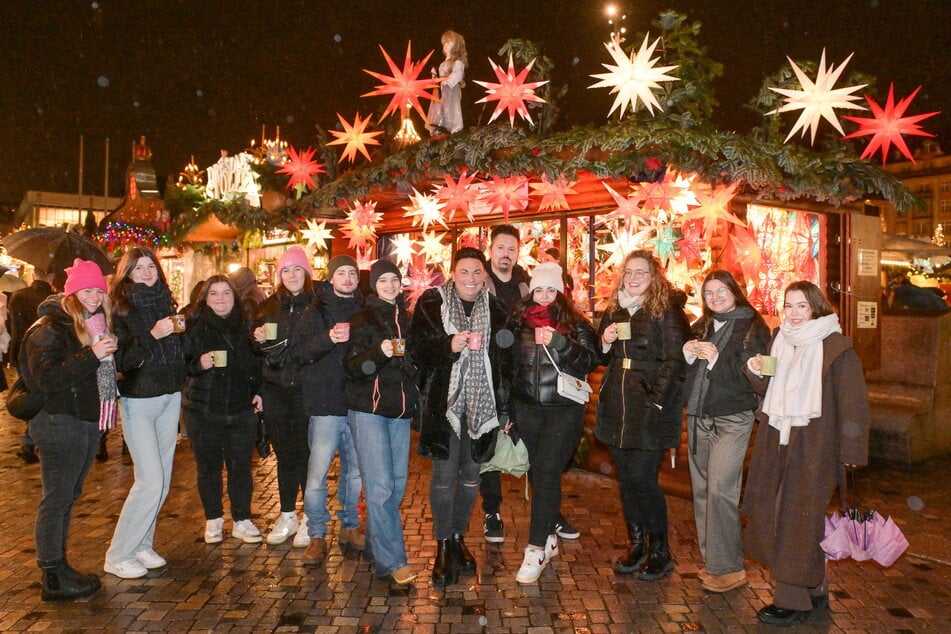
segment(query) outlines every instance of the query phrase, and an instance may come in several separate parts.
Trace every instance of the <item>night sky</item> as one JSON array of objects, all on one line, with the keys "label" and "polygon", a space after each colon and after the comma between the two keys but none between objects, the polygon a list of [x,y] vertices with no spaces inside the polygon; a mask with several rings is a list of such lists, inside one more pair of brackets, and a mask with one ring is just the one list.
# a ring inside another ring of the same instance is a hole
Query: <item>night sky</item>
[{"label": "night sky", "polygon": [[[490,114],[474,103],[485,94],[471,79],[493,80],[488,61],[510,37],[534,40],[555,62],[553,85],[568,85],[559,126],[604,124],[613,99],[607,89],[587,90],[609,58],[602,45],[609,31],[602,1],[585,0],[436,2],[425,0],[390,1],[242,0],[207,2],[191,0],[4,0],[0,9],[0,162],[0,204],[16,206],[27,189],[74,193],[78,188],[79,135],[85,134],[85,194],[103,195],[104,139],[110,138],[110,196],[122,195],[122,179],[135,139],[146,134],[161,181],[180,172],[192,154],[202,169],[217,160],[220,148],[239,153],[266,124],[270,136],[279,124],[283,137],[296,147],[315,143],[315,123],[327,128],[336,125],[336,111],[351,121],[355,112],[374,114],[388,103],[388,97],[359,98],[377,83],[362,68],[388,73],[378,43],[401,65],[408,39],[416,60],[435,48],[431,63],[438,64],[440,32],[452,28],[466,36],[470,62],[463,102],[467,126]],[[764,77],[787,65],[786,54],[798,60],[816,60],[825,46],[828,62],[839,64],[854,50],[848,69],[877,76],[876,99],[883,101],[890,81],[895,83],[897,99],[923,85],[908,114],[944,111],[921,124],[951,150],[951,80],[946,59],[951,46],[951,2],[947,0],[820,0],[800,1],[674,0],[662,2],[627,1],[627,25],[632,34],[646,29],[662,10],[672,8],[703,24],[700,38],[710,57],[726,66],[715,92],[720,104],[714,118],[720,128],[747,131],[758,119],[743,107],[756,93]]]}]

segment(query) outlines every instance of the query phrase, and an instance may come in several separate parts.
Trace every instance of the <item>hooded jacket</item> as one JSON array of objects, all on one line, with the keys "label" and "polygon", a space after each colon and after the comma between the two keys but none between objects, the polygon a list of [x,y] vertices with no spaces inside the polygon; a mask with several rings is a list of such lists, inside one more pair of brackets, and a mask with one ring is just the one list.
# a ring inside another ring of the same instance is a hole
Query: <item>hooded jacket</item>
[{"label": "hooded jacket", "polygon": [[603,316],[598,338],[611,323],[627,320],[631,325],[631,340],[616,340],[602,357],[602,362],[606,367],[600,390],[597,412],[596,437],[606,444],[623,449],[659,450],[676,447],[680,441],[683,419],[683,408],[687,395],[685,388],[686,363],[682,349],[690,335],[690,328],[683,310],[686,300],[685,294],[679,291],[671,294],[667,309],[660,318],[655,318],[642,308],[631,315],[623,308]]}]

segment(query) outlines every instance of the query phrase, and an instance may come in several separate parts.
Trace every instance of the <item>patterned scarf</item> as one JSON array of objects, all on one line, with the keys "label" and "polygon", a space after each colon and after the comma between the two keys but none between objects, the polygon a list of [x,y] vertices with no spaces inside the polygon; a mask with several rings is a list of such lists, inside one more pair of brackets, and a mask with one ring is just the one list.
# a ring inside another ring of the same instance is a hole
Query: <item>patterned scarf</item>
[{"label": "patterned scarf", "polygon": [[[103,431],[117,428],[117,402],[118,394],[114,359],[113,354],[101,359],[97,372],[97,383],[100,405],[99,429]],[[106,327],[105,315],[100,311],[85,320],[85,328],[92,341],[97,341],[102,335],[107,334]]]},{"label": "patterned scarf", "polygon": [[462,426],[467,428],[470,438],[476,439],[499,425],[490,368],[488,352],[490,345],[491,325],[488,292],[483,289],[476,299],[471,314],[466,316],[462,302],[455,290],[455,283],[451,280],[437,288],[443,300],[441,314],[442,324],[447,334],[454,335],[467,330],[474,333],[481,333],[484,344],[478,352],[465,347],[452,367],[447,402],[447,417],[457,437],[461,437]]},{"label": "patterned scarf", "polygon": [[[171,292],[167,286],[158,281],[150,287],[139,283],[133,284],[129,292],[129,298],[133,308],[124,319],[133,326],[133,332],[149,332],[157,320],[170,316],[175,312]],[[169,365],[184,364],[184,353],[180,335],[173,334],[157,340],[155,345],[146,351],[145,365]]]}]

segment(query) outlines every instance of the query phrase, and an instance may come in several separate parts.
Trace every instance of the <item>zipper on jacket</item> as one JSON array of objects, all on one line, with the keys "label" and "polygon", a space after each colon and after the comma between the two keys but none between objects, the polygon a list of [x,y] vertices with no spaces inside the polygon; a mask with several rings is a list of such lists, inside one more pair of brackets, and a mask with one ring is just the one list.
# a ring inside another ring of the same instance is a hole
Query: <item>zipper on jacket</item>
[{"label": "zipper on jacket", "polygon": [[[618,442],[619,447],[623,447],[623,441],[626,424],[626,395],[625,390],[627,369],[624,368],[623,361],[621,364],[621,400],[622,420]],[[626,355],[626,343],[622,343],[622,354]]]}]

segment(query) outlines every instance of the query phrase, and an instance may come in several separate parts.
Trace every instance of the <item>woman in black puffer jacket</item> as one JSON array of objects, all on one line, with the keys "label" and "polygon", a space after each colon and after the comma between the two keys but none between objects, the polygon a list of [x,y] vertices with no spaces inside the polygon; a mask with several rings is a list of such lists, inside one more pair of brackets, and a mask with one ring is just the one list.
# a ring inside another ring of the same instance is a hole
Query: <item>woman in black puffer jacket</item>
[{"label": "woman in black puffer jacket", "polygon": [[110,334],[111,322],[105,279],[96,264],[77,259],[67,272],[64,297],[50,297],[39,308],[40,318],[28,332],[20,349],[22,378],[31,392],[44,394],[44,408],[29,421],[30,432],[41,452],[42,497],[37,512],[35,532],[37,562],[42,571],[42,599],[47,600],[80,598],[94,593],[102,586],[98,576],[76,572],[66,561],[66,545],[73,504],[79,496],[97,450],[100,430],[115,427],[117,394],[113,354],[117,348],[116,338]]},{"label": "woman in black puffer jacket", "polygon": [[678,447],[683,423],[685,361],[682,349],[691,332],[683,309],[686,298],[683,292],[676,290],[664,276],[660,263],[650,251],[637,250],[630,253],[621,265],[615,292],[601,322],[600,335],[604,363],[607,367],[601,385],[597,414],[596,437],[610,447],[618,471],[622,505],[631,541],[629,551],[614,564],[615,571],[621,573],[637,572],[638,578],[651,581],[662,578],[674,569],[667,538],[668,523],[666,501],[658,483],[658,472],[666,450]]},{"label": "woman in black puffer jacket", "polygon": [[561,476],[575,449],[583,429],[585,406],[557,394],[558,371],[583,379],[600,363],[595,332],[586,317],[577,311],[565,295],[562,268],[556,263],[543,263],[535,267],[530,282],[530,294],[521,303],[517,323],[518,362],[513,388],[512,419],[528,451],[531,468],[529,476],[532,485],[531,520],[528,546],[516,579],[519,583],[534,583],[553,555],[557,554],[557,539],[554,528],[561,501]]},{"label": "woman in black puffer jacket", "polygon": [[263,538],[251,519],[251,457],[257,434],[257,412],[261,410],[260,381],[260,360],[252,351],[249,329],[241,308],[236,306],[237,291],[227,275],[214,275],[204,283],[187,322],[186,347],[186,367],[188,376],[183,393],[184,417],[198,469],[197,484],[206,519],[204,538],[206,543],[222,542],[223,511],[222,502],[222,466],[227,465],[227,483],[233,523],[232,536],[248,543],[259,543]]},{"label": "woman in black puffer jacket", "polygon": [[[309,451],[308,435],[309,419],[305,409],[298,365],[292,360],[287,348],[295,333],[304,310],[314,300],[313,271],[305,251],[300,247],[290,247],[279,259],[277,273],[279,280],[275,292],[260,305],[256,316],[253,337],[264,360],[262,390],[265,426],[275,451],[280,502],[280,513],[267,537],[267,544],[280,544],[292,537],[294,547],[307,547],[310,541],[306,529],[306,518],[299,524],[296,509],[298,491],[303,496],[306,486]],[[268,339],[265,324],[276,325],[276,339]]]}]

